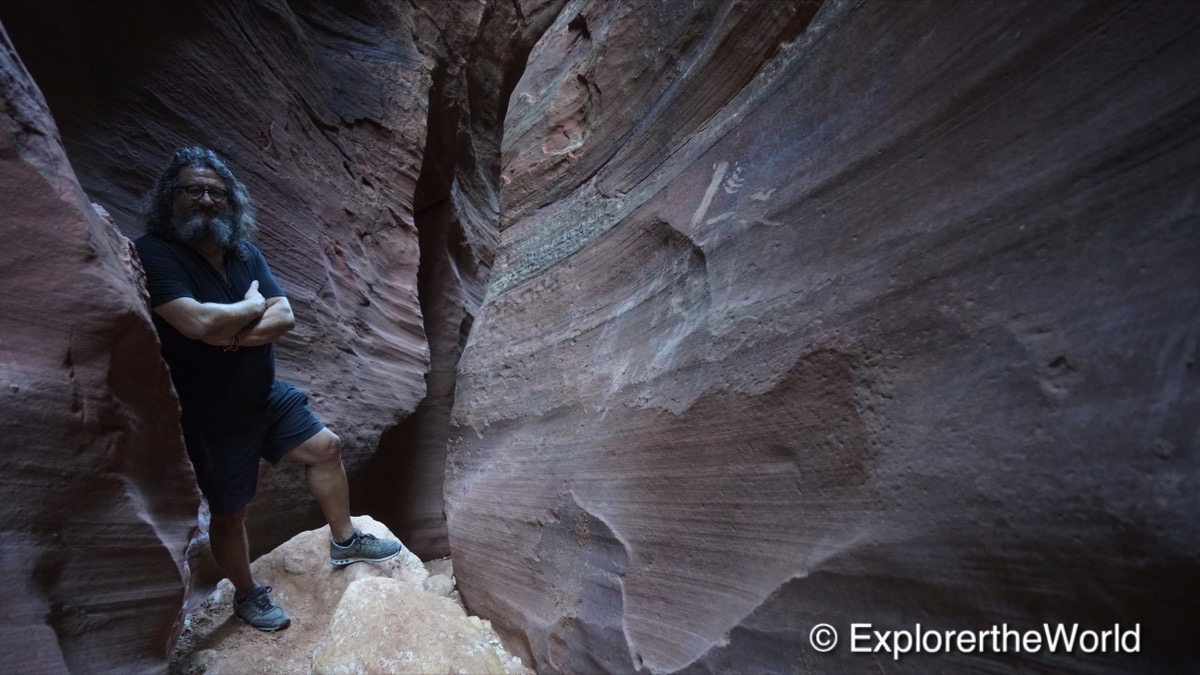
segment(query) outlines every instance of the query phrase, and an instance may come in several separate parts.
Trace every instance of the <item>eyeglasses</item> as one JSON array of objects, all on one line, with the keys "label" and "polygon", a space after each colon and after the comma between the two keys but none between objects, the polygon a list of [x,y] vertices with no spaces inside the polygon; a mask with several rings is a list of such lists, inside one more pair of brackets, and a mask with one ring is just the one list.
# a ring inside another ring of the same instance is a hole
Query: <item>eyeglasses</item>
[{"label": "eyeglasses", "polygon": [[188,186],[179,186],[174,189],[184,191],[188,198],[194,201],[202,198],[204,194],[207,194],[213,202],[221,202],[226,198],[227,190],[216,188],[208,188],[197,185],[190,185]]}]

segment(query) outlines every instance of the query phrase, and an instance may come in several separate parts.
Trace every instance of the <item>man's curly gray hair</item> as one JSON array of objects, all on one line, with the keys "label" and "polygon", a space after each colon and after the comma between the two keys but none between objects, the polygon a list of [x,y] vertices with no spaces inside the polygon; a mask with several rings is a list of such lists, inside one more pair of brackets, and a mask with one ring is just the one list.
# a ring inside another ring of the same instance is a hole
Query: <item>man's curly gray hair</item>
[{"label": "man's curly gray hair", "polygon": [[176,150],[170,163],[163,172],[154,188],[147,194],[143,201],[140,218],[146,232],[170,239],[181,240],[174,219],[175,188],[180,187],[179,174],[184,167],[212,169],[224,182],[226,187],[227,218],[232,228],[232,239],[226,251],[244,258],[249,254],[241,242],[250,240],[256,230],[255,217],[247,189],[232,173],[225,163],[210,149],[199,147],[186,147]]}]

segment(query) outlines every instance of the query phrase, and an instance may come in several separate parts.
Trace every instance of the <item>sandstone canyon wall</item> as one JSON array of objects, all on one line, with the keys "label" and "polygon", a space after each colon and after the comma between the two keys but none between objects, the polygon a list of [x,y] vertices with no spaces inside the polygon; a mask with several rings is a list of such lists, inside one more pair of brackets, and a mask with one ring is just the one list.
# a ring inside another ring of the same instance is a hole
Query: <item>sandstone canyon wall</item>
[{"label": "sandstone canyon wall", "polygon": [[[373,451],[383,430],[416,407],[423,396],[429,357],[417,297],[418,241],[412,215],[412,196],[419,169],[429,65],[412,40],[412,17],[383,2],[340,11],[325,3],[216,3],[163,13],[160,3],[16,3],[0,16],[56,116],[73,167],[91,198],[107,207],[128,237],[137,237],[136,204],[179,145],[202,144],[222,154],[256,199],[260,230],[258,242],[296,311],[298,328],[279,342],[278,373],[309,393],[314,411],[343,439],[347,469],[355,472]],[[253,553],[267,552],[303,527],[321,523],[299,470],[266,471],[250,519]]]},{"label": "sandstone canyon wall", "polygon": [[[1188,3],[825,2],[611,2],[570,1],[532,53],[505,120],[500,244],[487,295],[460,365],[446,493],[450,540],[465,601],[524,646],[538,672],[1101,672],[1195,668],[1194,608],[1200,604],[1200,369],[1200,136],[1200,14]],[[849,653],[852,621],[884,629],[985,629],[1005,623],[1024,630],[1059,621],[1101,630],[1140,623],[1140,654],[994,653],[892,656]],[[828,655],[808,648],[808,630],[822,621],[842,630],[842,643]]]},{"label": "sandstone canyon wall", "polygon": [[[299,328],[280,342],[279,373],[310,392],[314,409],[343,439],[346,464],[354,483],[354,509],[386,517],[411,548],[427,557],[448,554],[442,504],[442,478],[454,369],[491,262],[497,222],[501,119],[528,52],[561,2],[445,4],[264,2],[209,4],[164,13],[161,3],[5,2],[0,15],[20,54],[6,44],[4,101],[12,139],[3,196],[13,266],[6,261],[5,387],[14,404],[5,408],[5,422],[20,431],[6,437],[5,509],[6,654],[29,647],[13,664],[37,671],[159,669],[177,624],[188,570],[184,557],[198,502],[177,430],[178,411],[138,287],[108,248],[130,259],[120,234],[94,216],[84,194],[107,207],[126,236],[137,237],[136,205],[176,146],[205,144],[223,155],[257,198],[260,243],[297,311]],[[250,517],[252,553],[264,552],[319,519],[298,470],[267,470]],[[196,592],[211,587],[214,572],[202,537],[191,548]],[[83,252],[47,269],[54,231]],[[97,299],[65,298],[71,284],[96,287]],[[87,513],[63,514],[87,497],[106,500]],[[428,297],[432,346],[427,342],[418,292]],[[110,481],[81,492],[81,476],[91,473]],[[29,320],[34,311],[58,310],[71,317]],[[45,93],[60,131],[56,131],[36,86]],[[58,273],[62,279],[47,289],[37,283]],[[434,145],[433,162],[423,161],[426,141]]]},{"label": "sandstone canyon wall", "polygon": [[[357,512],[374,512],[426,558],[449,554],[441,497],[454,369],[492,261],[497,219],[501,118],[528,51],[555,14],[562,0],[516,3],[282,2],[213,3],[166,13],[157,2],[100,3],[86,2],[43,3],[21,0],[0,7],[0,16],[51,105],[75,170],[88,195],[108,208],[126,235],[137,237],[136,205],[178,145],[205,144],[224,156],[258,201],[259,244],[294,306],[299,323],[276,350],[280,375],[309,392],[315,413],[341,436]],[[321,520],[297,470],[265,471],[250,519],[252,548],[257,555]]]},{"label": "sandstone canyon wall", "polygon": [[3,577],[0,593],[0,670],[13,673],[82,672],[146,672],[162,669],[164,655],[179,629],[180,609],[189,577],[185,555],[199,500],[178,428],[179,412],[164,362],[151,357],[159,348],[139,279],[132,244],[93,209],[73,173],[44,100],[20,62],[6,34],[0,29],[0,198],[0,283],[5,290],[0,305],[0,567]]},{"label": "sandstone canyon wall", "polygon": [[[0,12],[15,49],[4,47],[3,229],[20,247],[4,247],[5,503],[6,649],[37,670],[159,668],[188,575],[182,557],[196,499],[174,425],[177,409],[119,238],[88,210],[88,198],[105,206],[126,236],[137,236],[133,208],[175,146],[198,142],[223,153],[259,200],[262,247],[297,310],[300,327],[279,345],[280,373],[311,392],[314,410],[342,436],[357,500],[426,557],[453,551],[460,588],[471,612],[489,618],[538,672],[697,672],[1182,669],[1199,662],[1190,609],[1200,603],[1197,349],[1200,342],[1200,221],[1195,177],[1200,159],[1199,19],[1189,3],[948,3],[601,0],[208,3],[166,13],[152,0],[111,3],[8,1]],[[1004,622],[1025,629],[1052,621],[1141,624],[1141,655],[1034,654],[885,657],[809,650],[806,631],[819,622],[980,629]],[[257,553],[320,521],[294,470],[267,472],[250,523]],[[42,268],[60,239],[69,251],[61,268]],[[57,132],[20,61],[46,96]]]}]

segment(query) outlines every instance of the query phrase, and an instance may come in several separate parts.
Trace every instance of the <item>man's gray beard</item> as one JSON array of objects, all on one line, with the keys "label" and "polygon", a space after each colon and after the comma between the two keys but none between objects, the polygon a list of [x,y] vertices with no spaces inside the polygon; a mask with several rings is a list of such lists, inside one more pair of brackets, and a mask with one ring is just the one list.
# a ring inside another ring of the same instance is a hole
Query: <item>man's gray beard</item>
[{"label": "man's gray beard", "polygon": [[216,216],[206,219],[199,215],[184,219],[176,215],[172,220],[172,225],[179,240],[194,247],[205,248],[218,247],[224,249],[231,247],[234,241],[234,228],[232,224],[227,218]]}]

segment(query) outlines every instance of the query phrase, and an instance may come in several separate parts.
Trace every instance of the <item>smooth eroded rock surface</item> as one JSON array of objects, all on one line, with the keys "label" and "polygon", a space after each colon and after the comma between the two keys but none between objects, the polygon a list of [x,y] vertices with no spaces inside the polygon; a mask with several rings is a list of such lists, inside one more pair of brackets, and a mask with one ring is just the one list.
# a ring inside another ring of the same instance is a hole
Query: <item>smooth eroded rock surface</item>
[{"label": "smooth eroded rock surface", "polygon": [[0,29],[0,232],[0,428],[0,652],[5,672],[152,672],[164,669],[166,651],[176,635],[188,570],[184,554],[194,524],[198,498],[178,428],[178,403],[171,393],[165,363],[143,358],[159,349],[138,277],[141,273],[131,243],[88,202],[64,153],[58,132],[43,99],[4,32]]},{"label": "smooth eroded rock surface", "polygon": [[[232,615],[233,586],[224,581],[199,610],[187,615],[187,625],[173,657],[172,672],[188,674],[249,673],[486,673],[521,675],[531,672],[506,652],[488,622],[466,614],[459,604],[440,593],[424,590],[430,572],[407,548],[397,558],[381,563],[357,563],[339,568],[329,563],[329,532],[328,527],[301,533],[251,565],[257,583],[273,586],[272,598],[289,613],[291,626],[274,634],[255,631]],[[352,518],[358,530],[384,538],[395,538],[385,526],[370,517],[360,516]]]},{"label": "smooth eroded rock surface", "polygon": [[[528,652],[538,672],[860,672],[1187,669],[1200,661],[1189,630],[1200,595],[1200,368],[1200,136],[1200,26],[1192,6],[1058,3],[723,2],[621,4],[582,0],[568,3],[533,52],[506,119],[502,233],[494,272],[460,366],[445,498],[456,573],[465,602]],[[1025,630],[1060,621],[1096,630],[1141,623],[1141,654],[985,653],[880,657],[849,652],[851,622],[884,628],[985,629],[1004,623]],[[822,621],[843,631],[843,644],[827,655],[808,648],[808,629]]]},{"label": "smooth eroded rock surface", "polygon": [[438,42],[428,99],[427,141],[413,200],[414,219],[419,235],[421,261],[417,286],[430,354],[425,397],[411,415],[382,435],[376,452],[360,473],[358,482],[373,513],[405,535],[416,551],[426,558],[450,555],[446,530],[443,479],[459,358],[481,304],[497,241],[500,145],[504,107],[532,46],[551,22],[564,0],[528,0],[521,2],[419,4],[416,34]]},{"label": "smooth eroded rock surface", "polygon": [[[420,589],[428,574],[421,561],[406,548],[394,559],[381,563],[357,563],[342,567],[334,567],[329,560],[329,531],[328,526],[299,534],[266,555],[254,561],[251,566],[256,582],[273,587],[272,598],[289,614],[291,627],[275,633],[263,633],[248,626],[232,615],[233,590],[231,583],[223,582],[198,611],[188,615],[182,647],[191,652],[189,656],[176,655],[177,670],[187,673],[310,672],[313,650],[324,637],[334,611],[348,587],[356,580],[379,577],[387,578]],[[396,538],[387,528],[370,517],[357,516],[352,519],[359,531],[381,537]]]},{"label": "smooth eroded rock surface", "polygon": [[[347,470],[356,472],[374,451],[383,432],[412,411],[424,397],[429,355],[417,293],[419,246],[411,205],[424,149],[427,96],[439,33],[415,34],[415,9],[386,2],[336,7],[327,3],[249,2],[165,12],[157,2],[102,3],[84,2],[41,3],[16,0],[0,9],[18,50],[46,95],[85,191],[111,213],[126,236],[137,237],[136,206],[178,146],[196,144],[214,148],[247,186],[256,202],[260,230],[257,241],[295,310],[298,326],[277,345],[278,374],[308,393],[315,413],[342,438]],[[296,532],[323,522],[298,470],[266,473],[249,517],[254,555],[267,552]],[[471,22],[454,23],[470,34]]]},{"label": "smooth eroded rock surface", "polygon": [[[341,436],[356,509],[376,513],[425,557],[448,556],[442,481],[457,362],[482,298],[495,250],[499,203],[500,140],[505,106],[530,49],[566,0],[334,4],[261,0],[166,13],[152,0],[105,4],[79,0],[50,3],[16,0],[0,5],[0,15],[54,110],[80,181],[92,198],[106,206],[126,234],[136,236],[135,206],[178,145],[205,144],[223,156],[258,201],[258,243],[295,309],[298,327],[279,342],[278,373],[309,393],[315,413]],[[249,518],[254,553],[267,552],[299,529],[322,522],[296,471],[268,472]]]},{"label": "smooth eroded rock surface", "polygon": [[[453,551],[463,599],[541,672],[1052,671],[1195,670],[1194,609],[1200,602],[1200,429],[1200,194],[1198,17],[1191,3],[551,0],[426,3],[241,2],[163,11],[159,2],[6,1],[0,17],[47,99],[64,142],[7,41],[0,73],[6,124],[0,147],[5,305],[0,358],[5,454],[3,645],[14,670],[157,669],[188,577],[182,557],[195,499],[179,445],[176,410],[123,243],[88,206],[98,201],[131,236],[135,204],[177,145],[203,143],[225,156],[259,201],[260,243],[296,309],[300,327],[280,343],[280,373],[311,393],[314,410],[342,436],[357,500],[404,529],[429,557]],[[1078,622],[1091,629],[1140,624],[1142,653],[908,655],[902,661],[848,652],[849,623],[954,630]],[[316,554],[270,561],[265,568],[297,623],[285,633],[245,642],[220,618],[189,664],[198,670],[304,670],[341,593],[306,586],[313,578],[342,588],[371,570],[320,571]],[[268,471],[250,518],[255,553],[320,520],[298,469]],[[827,655],[808,649],[808,629],[822,621],[843,630],[843,644]],[[442,439],[454,427],[442,490]]]},{"label": "smooth eroded rock surface", "polygon": [[433,673],[507,675],[524,675],[532,672],[522,666],[505,652],[494,632],[476,617],[469,617],[452,600],[391,579],[375,578],[353,582],[346,590],[334,613],[327,635],[317,647],[312,660],[312,672],[331,675],[339,673]]}]

